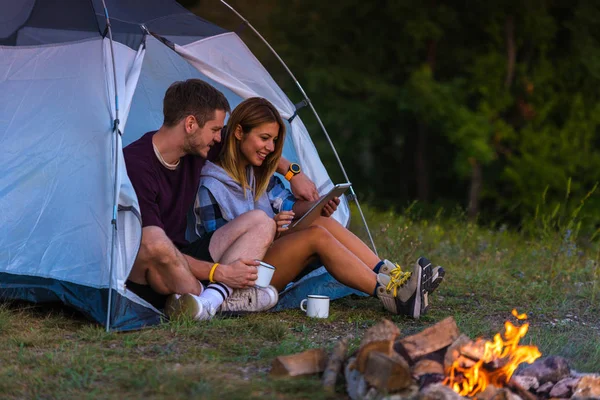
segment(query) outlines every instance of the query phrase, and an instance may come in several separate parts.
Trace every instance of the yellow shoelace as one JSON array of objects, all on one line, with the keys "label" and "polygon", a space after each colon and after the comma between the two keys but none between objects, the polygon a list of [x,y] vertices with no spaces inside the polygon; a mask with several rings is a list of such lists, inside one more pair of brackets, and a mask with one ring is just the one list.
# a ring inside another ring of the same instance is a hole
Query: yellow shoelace
[{"label": "yellow shoelace", "polygon": [[409,272],[404,272],[399,264],[395,264],[396,268],[392,269],[390,272],[390,280],[386,287],[387,292],[393,291],[393,296],[396,297],[398,288],[406,283],[413,273]]}]

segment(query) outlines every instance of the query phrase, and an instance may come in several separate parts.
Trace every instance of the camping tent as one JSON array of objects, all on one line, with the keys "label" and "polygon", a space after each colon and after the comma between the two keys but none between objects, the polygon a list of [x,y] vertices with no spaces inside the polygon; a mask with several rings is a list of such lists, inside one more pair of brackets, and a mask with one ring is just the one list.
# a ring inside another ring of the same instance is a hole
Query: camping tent
[{"label": "camping tent", "polygon": [[[197,77],[212,83],[225,94],[233,107],[246,97],[259,96],[269,99],[286,119],[295,115],[296,108],[238,36],[198,17],[171,0],[0,0],[0,143],[2,154],[0,170],[0,296],[4,299],[19,299],[37,302],[62,301],[112,329],[127,330],[157,323],[161,314],[125,288],[124,284],[139,248],[141,228],[138,204],[123,162],[122,147],[162,124],[162,98],[167,87],[174,81]],[[322,193],[333,185],[300,117],[291,118],[284,154],[288,159],[299,162]],[[349,220],[349,210],[345,202],[336,216],[343,224]]]}]

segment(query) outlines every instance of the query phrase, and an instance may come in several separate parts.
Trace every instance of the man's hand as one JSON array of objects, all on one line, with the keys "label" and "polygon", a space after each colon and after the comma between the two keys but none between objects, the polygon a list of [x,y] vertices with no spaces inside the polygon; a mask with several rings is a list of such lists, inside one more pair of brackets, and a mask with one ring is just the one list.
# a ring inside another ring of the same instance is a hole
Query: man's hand
[{"label": "man's hand", "polygon": [[314,183],[304,173],[300,172],[300,173],[291,178],[290,182],[291,190],[297,199],[302,200],[309,201],[313,201],[318,200],[319,194]]},{"label": "man's hand", "polygon": [[325,217],[329,217],[336,211],[338,206],[341,200],[337,197],[335,197],[326,204],[322,210],[321,215]]},{"label": "man's hand", "polygon": [[237,289],[250,287],[254,286],[257,276],[259,262],[251,259],[239,259],[229,264],[220,264],[216,269],[214,275],[214,281],[221,282],[232,288]]}]

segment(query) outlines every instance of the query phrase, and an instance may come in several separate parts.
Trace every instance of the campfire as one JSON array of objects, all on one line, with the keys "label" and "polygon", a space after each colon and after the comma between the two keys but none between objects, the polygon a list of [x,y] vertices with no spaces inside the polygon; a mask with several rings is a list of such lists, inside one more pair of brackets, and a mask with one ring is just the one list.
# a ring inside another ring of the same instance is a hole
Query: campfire
[{"label": "campfire", "polygon": [[[443,383],[462,396],[473,396],[484,391],[489,384],[501,387],[506,385],[519,365],[524,362],[531,364],[542,355],[536,346],[522,346],[518,344],[528,331],[529,324],[525,323],[518,327],[514,325],[509,321],[505,321],[504,340],[500,334],[496,334],[493,341],[478,341],[479,345],[477,347],[481,350],[481,343],[484,349],[473,357],[468,357],[467,354],[474,354],[465,350],[473,346],[466,345],[461,348],[461,356],[466,356],[470,362],[465,362],[464,358],[458,357],[452,364],[446,374],[447,376]],[[526,314],[518,314],[514,308],[511,314],[520,321],[527,318]]]},{"label": "campfire", "polygon": [[[526,315],[513,310],[512,314],[518,322],[505,321],[503,334],[497,333],[492,340],[472,340],[460,332],[453,317],[449,317],[414,335],[402,337],[399,329],[392,321],[385,320],[367,330],[356,352],[348,354],[348,340],[342,339],[329,355],[324,349],[313,349],[298,354],[276,357],[270,374],[275,377],[288,377],[310,374],[322,373],[324,391],[334,392],[338,375],[344,375],[347,394],[352,399],[457,399],[465,397],[487,400],[498,399],[529,400],[555,398],[600,398],[600,376],[591,374],[581,374],[571,370],[566,360],[556,356],[540,359],[541,354],[536,346],[519,344],[529,330]],[[524,363],[531,365],[518,369]]]}]

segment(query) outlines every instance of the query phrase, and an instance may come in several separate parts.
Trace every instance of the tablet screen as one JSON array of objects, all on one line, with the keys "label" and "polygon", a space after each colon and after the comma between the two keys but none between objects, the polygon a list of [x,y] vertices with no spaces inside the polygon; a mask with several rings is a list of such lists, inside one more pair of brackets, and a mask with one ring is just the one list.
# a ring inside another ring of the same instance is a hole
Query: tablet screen
[{"label": "tablet screen", "polygon": [[320,198],[301,218],[296,221],[291,223],[288,232],[292,230],[299,229],[307,227],[319,216],[320,216],[323,208],[329,201],[336,197],[340,197],[351,185],[351,183],[336,184],[328,193]]}]

